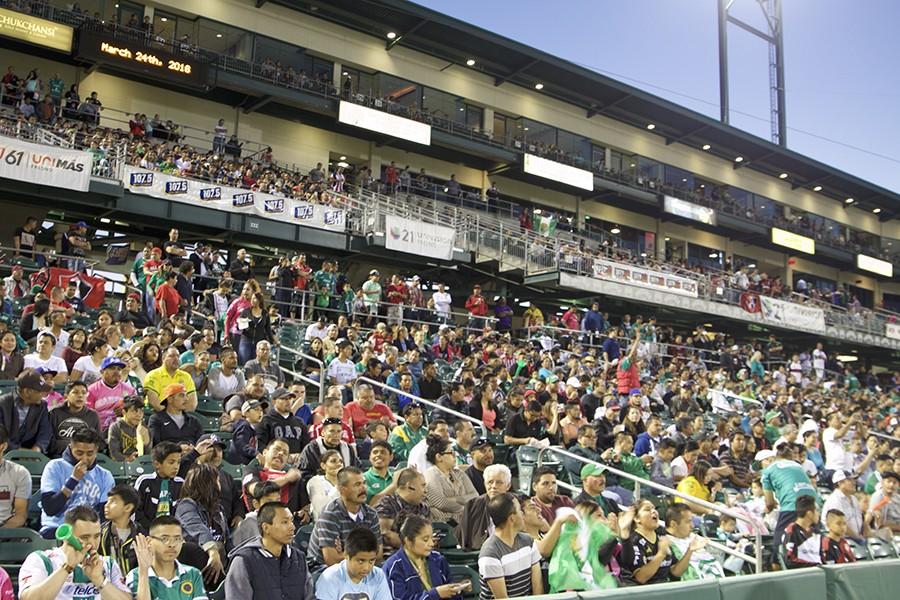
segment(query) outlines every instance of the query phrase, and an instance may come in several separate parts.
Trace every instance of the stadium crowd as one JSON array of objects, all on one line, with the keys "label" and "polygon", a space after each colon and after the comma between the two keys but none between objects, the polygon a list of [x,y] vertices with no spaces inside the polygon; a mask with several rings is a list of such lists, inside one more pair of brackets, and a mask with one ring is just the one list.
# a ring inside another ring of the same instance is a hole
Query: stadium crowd
[{"label": "stadium crowd", "polygon": [[[900,530],[899,374],[877,375],[842,364],[823,347],[786,349],[778,339],[738,340],[705,329],[677,331],[642,316],[613,318],[596,303],[549,319],[536,304],[516,316],[513,306],[476,286],[455,301],[445,285],[373,270],[357,286],[329,259],[314,270],[304,256],[282,257],[264,278],[242,249],[228,263],[207,245],[186,248],[176,229],[138,254],[132,267],[133,289],[118,308],[86,308],[78,285],[50,288],[44,267],[27,276],[21,264],[40,256],[34,235],[37,221],[30,218],[16,233],[10,275],[3,280],[2,369],[7,392],[0,400],[1,473],[9,493],[0,503],[3,528],[32,527],[42,538],[70,540],[25,556],[17,577],[19,598],[167,598],[172,586],[197,599],[214,590],[231,598],[297,597],[324,600],[362,592],[373,598],[463,597],[475,592],[485,599],[731,575],[752,568],[726,550],[748,551],[757,531],[766,535],[765,562],[776,569],[853,561],[858,549],[890,548]],[[80,222],[64,235],[67,250],[90,247],[90,231]],[[592,577],[572,577],[581,570],[571,539],[587,539]],[[643,480],[674,488],[684,496],[657,495]],[[306,391],[326,388],[321,405]]]}]

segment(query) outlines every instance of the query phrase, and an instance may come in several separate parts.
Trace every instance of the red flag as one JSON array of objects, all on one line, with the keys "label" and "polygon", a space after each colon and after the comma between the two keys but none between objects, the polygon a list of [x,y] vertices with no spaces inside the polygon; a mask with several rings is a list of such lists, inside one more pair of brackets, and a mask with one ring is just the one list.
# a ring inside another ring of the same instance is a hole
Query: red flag
[{"label": "red flag", "polygon": [[756,313],[761,311],[761,307],[758,294],[747,292],[743,292],[740,297],[740,305],[747,313]]},{"label": "red flag", "polygon": [[86,273],[79,273],[66,269],[51,267],[48,281],[44,289],[48,292],[55,287],[60,287],[65,289],[71,280],[76,280],[79,284],[79,291],[78,295],[86,307],[98,309],[103,303],[105,298],[105,280],[103,277],[87,275]]}]

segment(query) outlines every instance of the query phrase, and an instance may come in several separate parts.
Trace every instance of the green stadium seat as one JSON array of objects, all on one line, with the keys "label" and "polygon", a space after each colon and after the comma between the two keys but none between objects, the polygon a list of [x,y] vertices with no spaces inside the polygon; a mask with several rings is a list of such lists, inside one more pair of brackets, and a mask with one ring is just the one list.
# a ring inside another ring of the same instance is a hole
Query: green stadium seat
[{"label": "green stadium seat", "polygon": [[221,468],[235,480],[240,481],[243,475],[243,467],[240,465],[234,465],[223,460],[221,464]]},{"label": "green stadium seat", "polygon": [[214,417],[210,417],[201,413],[193,412],[191,414],[199,420],[204,432],[207,433],[216,433],[219,429],[219,421],[218,416]]},{"label": "green stadium seat", "polygon": [[33,485],[39,485],[42,473],[49,460],[44,454],[30,450],[22,449],[18,449],[7,452],[4,456],[4,458],[21,465],[28,469]]},{"label": "green stadium seat", "polygon": [[112,460],[110,457],[104,454],[98,454],[97,456],[96,463],[109,471],[113,476],[116,483],[127,483],[131,478],[127,462],[120,462]]},{"label": "green stadium seat", "polygon": [[40,527],[42,510],[40,502],[41,502],[41,494],[40,490],[36,490],[32,495],[29,501],[28,510],[28,516],[27,523],[29,527],[35,530],[39,530]]},{"label": "green stadium seat", "polygon": [[231,441],[233,437],[233,433],[229,431],[218,431],[214,434],[226,443]]},{"label": "green stadium seat", "polygon": [[846,538],[847,541],[857,561],[864,561],[870,559],[868,548],[866,542],[859,542],[851,538]]},{"label": "green stadium seat", "polygon": [[56,546],[55,540],[44,540],[36,530],[22,528],[15,528],[13,529],[0,529],[0,567],[7,571],[11,578],[15,579],[22,564],[29,554],[37,550],[48,550]]},{"label": "green stadium seat", "polygon": [[891,542],[875,537],[870,537],[867,541],[867,549],[870,558],[874,560],[892,558],[897,558],[897,552]]},{"label": "green stadium seat", "polygon": [[294,545],[305,553],[307,552],[309,543],[314,525],[313,523],[309,523],[298,528],[294,537]]},{"label": "green stadium seat", "polygon": [[463,595],[465,600],[471,600],[480,597],[480,578],[479,573],[470,566],[458,564],[450,564],[450,574],[453,582],[463,582],[467,580],[471,582],[471,589]]},{"label": "green stadium seat", "polygon": [[223,403],[210,397],[202,397],[198,399],[198,406],[196,412],[206,416],[218,418],[223,412]]}]

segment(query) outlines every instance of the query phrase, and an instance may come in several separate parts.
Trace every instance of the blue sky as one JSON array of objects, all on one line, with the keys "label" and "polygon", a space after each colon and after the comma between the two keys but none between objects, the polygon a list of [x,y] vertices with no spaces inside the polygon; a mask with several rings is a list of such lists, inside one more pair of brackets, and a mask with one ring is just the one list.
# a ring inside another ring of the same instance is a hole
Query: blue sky
[{"label": "blue sky", "polygon": [[[783,0],[788,138],[789,148],[900,193],[900,68],[900,38],[894,30],[900,17],[900,3],[896,0]],[[452,0],[417,0],[422,5],[466,21],[608,75],[702,113],[719,118],[718,65],[716,0]],[[769,140],[768,44],[731,25],[729,29],[731,124]],[[735,0],[732,13],[762,29],[764,25],[756,0]]]}]

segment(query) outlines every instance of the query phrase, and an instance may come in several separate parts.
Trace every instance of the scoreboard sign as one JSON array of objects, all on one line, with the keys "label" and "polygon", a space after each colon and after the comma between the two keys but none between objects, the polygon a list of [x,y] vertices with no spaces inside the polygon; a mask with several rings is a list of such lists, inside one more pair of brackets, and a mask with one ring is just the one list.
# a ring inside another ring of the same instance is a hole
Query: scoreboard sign
[{"label": "scoreboard sign", "polygon": [[77,56],[86,60],[155,79],[177,86],[201,90],[207,89],[208,84],[209,68],[208,64],[188,54],[178,54],[155,47],[142,39],[117,38],[110,34],[81,30],[78,38]]}]

